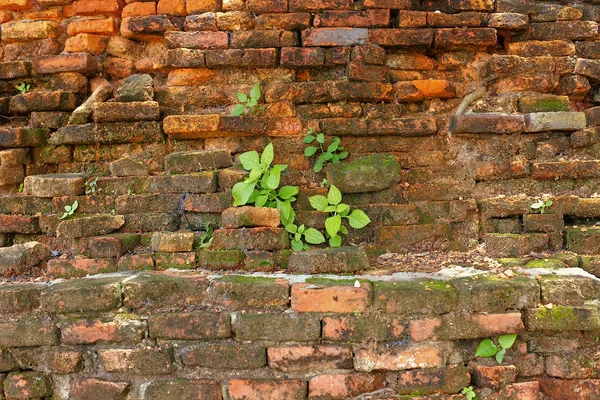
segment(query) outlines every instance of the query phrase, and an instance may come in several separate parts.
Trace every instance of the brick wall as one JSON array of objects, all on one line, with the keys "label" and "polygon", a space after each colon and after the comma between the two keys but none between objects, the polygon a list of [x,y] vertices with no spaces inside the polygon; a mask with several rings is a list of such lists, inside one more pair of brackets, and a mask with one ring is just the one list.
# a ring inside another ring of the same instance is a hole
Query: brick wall
[{"label": "brick wall", "polygon": [[[441,280],[382,280],[358,278],[322,279],[282,275],[277,277],[209,276],[198,273],[144,273],[136,275],[89,278],[50,284],[34,283],[0,286],[0,381],[5,381],[0,398],[109,399],[346,399],[377,390],[379,398],[462,399],[460,392],[465,386],[474,386],[481,399],[597,399],[600,395],[600,384],[597,359],[600,318],[597,305],[599,281],[583,276],[552,274],[506,278],[489,275]],[[473,357],[480,340],[504,334],[518,334],[516,344],[509,349],[501,366],[491,359]]]},{"label": "brick wall", "polygon": [[[229,188],[244,176],[234,166],[240,153],[274,143],[277,162],[290,165],[283,182],[301,186],[301,199],[315,193],[326,174],[313,172],[301,141],[309,127],[326,134],[328,140],[337,135],[353,161],[370,153],[392,153],[403,169],[383,187],[346,190],[345,201],[364,208],[374,221],[367,229],[352,235],[349,242],[363,243],[372,257],[387,251],[466,250],[485,240],[494,256],[512,256],[537,251],[565,249],[597,254],[599,240],[594,229],[569,235],[564,224],[593,227],[598,215],[593,197],[600,181],[598,147],[600,61],[596,61],[599,9],[594,3],[554,4],[530,1],[485,1],[331,0],[325,1],[163,0],[156,2],[69,0],[54,1],[0,0],[0,102],[0,243],[4,246],[37,240],[60,252],[100,261],[97,270],[164,265],[154,257],[119,260],[129,249],[123,240],[147,245],[152,231],[202,231],[208,222],[219,227],[219,213],[230,205]],[[81,235],[95,238],[92,244],[60,241],[57,217],[76,199],[80,204],[78,215],[94,217],[111,213],[124,218],[117,228]],[[259,81],[264,112],[258,116],[230,117],[237,92],[247,92]],[[119,80],[134,74],[149,74],[150,85],[137,97],[118,92]],[[572,207],[551,209],[548,219],[533,217],[527,204],[544,194]],[[221,152],[221,161],[194,168],[187,152]],[[299,221],[319,228],[323,220],[298,200]],[[111,251],[97,251],[104,234],[119,232]],[[70,113],[92,93],[98,102],[85,113]],[[77,185],[96,178],[99,191],[87,197]],[[48,179],[53,173],[81,173],[69,183]],[[176,265],[197,265],[198,257],[188,250]],[[524,196],[501,201],[492,199],[499,195]],[[30,85],[28,93],[20,94],[16,85]]]}]

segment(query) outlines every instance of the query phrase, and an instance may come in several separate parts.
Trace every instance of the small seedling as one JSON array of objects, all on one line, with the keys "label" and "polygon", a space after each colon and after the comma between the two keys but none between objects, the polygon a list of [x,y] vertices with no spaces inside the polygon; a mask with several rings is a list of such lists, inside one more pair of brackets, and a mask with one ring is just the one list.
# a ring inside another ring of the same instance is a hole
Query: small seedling
[{"label": "small seedling", "polygon": [[59,219],[64,220],[62,219],[67,219],[73,216],[78,207],[78,202],[79,201],[75,200],[72,205],[67,205],[64,207],[65,211],[65,212]]},{"label": "small seedling", "polygon": [[129,195],[133,195],[134,193],[135,192],[131,189],[128,189],[127,194]]},{"label": "small seedling", "polygon": [[234,116],[249,115],[265,109],[258,105],[258,101],[261,95],[260,84],[256,83],[248,95],[244,93],[237,93],[237,98],[240,103],[236,104],[233,109],[231,115]]},{"label": "small seedling", "polygon": [[319,152],[313,168],[315,172],[320,172],[325,164],[330,163],[337,163],[347,158],[349,154],[347,151],[343,151],[343,147],[340,145],[341,139],[338,137],[334,137],[332,143],[324,149],[325,137],[324,133],[316,133],[311,127],[303,140],[303,143],[308,144],[314,143],[316,140],[318,147],[313,145],[309,146],[305,149],[304,154],[306,157],[310,157]]},{"label": "small seedling", "polygon": [[544,214],[547,210],[549,207],[553,205],[553,201],[551,200],[544,201],[540,199],[530,205],[530,208],[534,211],[538,211],[541,213],[539,214]]},{"label": "small seedling", "polygon": [[285,226],[286,231],[292,235],[291,246],[294,251],[300,251],[310,249],[307,243],[312,244],[320,244],[325,242],[325,239],[321,232],[316,229],[312,228],[306,228],[304,224],[300,225],[299,227],[292,223]]},{"label": "small seedling", "polygon": [[23,193],[24,189],[24,184],[23,182],[19,184],[17,191],[19,193]]},{"label": "small seedling", "polygon": [[88,195],[94,195],[102,191],[102,189],[97,187],[98,180],[98,176],[94,180],[86,181],[84,184],[85,190],[85,194]]},{"label": "small seedling", "polygon": [[472,386],[467,386],[469,387],[464,387],[461,392],[461,394],[465,395],[465,398],[468,400],[475,400],[477,399],[477,395],[474,391]]},{"label": "small seedling", "polygon": [[22,94],[24,94],[30,91],[31,85],[24,82],[23,82],[17,86],[16,87],[17,90]]},{"label": "small seedling", "polygon": [[495,356],[496,361],[501,364],[505,355],[507,349],[513,346],[517,338],[517,334],[511,334],[507,335],[503,335],[498,337],[498,345],[495,345],[492,340],[488,338],[483,340],[479,345],[476,351],[475,357],[490,357]]},{"label": "small seedling", "polygon": [[350,206],[346,204],[341,203],[342,199],[342,195],[340,191],[334,184],[329,189],[327,197],[320,195],[309,197],[309,201],[312,207],[318,211],[327,212],[331,215],[326,219],[325,224],[326,233],[329,238],[329,245],[332,247],[340,247],[342,241],[341,234],[348,234],[348,230],[342,223],[342,218],[346,218],[349,224],[352,228],[359,229],[363,228],[371,222],[368,216],[361,210],[354,210],[350,213]]},{"label": "small seedling", "polygon": [[206,248],[212,243],[213,237],[212,238],[213,229],[209,222],[205,225],[205,230],[204,234],[199,237],[200,242],[198,243],[197,247],[198,249],[202,249]]}]

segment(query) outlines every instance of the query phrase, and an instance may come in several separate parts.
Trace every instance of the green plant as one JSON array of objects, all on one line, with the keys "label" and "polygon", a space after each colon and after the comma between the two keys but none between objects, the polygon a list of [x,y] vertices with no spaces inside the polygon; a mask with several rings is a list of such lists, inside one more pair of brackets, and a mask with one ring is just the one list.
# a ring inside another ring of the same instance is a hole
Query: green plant
[{"label": "green plant", "polygon": [[21,182],[18,187],[17,192],[19,193],[23,193],[24,189],[24,184],[25,183]]},{"label": "green plant", "polygon": [[231,115],[234,116],[249,115],[265,109],[262,107],[258,106],[258,101],[260,97],[261,93],[260,88],[260,84],[256,83],[248,95],[244,93],[237,93],[237,98],[240,103],[237,104],[233,107]]},{"label": "green plant", "polygon": [[320,151],[320,152],[315,161],[313,168],[315,172],[320,172],[325,164],[330,163],[337,163],[347,158],[349,154],[347,151],[343,151],[343,148],[340,144],[340,137],[334,137],[332,143],[325,149],[323,146],[325,142],[325,135],[322,133],[316,133],[311,127],[302,142],[306,144],[310,144],[316,141],[319,147],[313,145],[309,146],[305,149],[304,154],[307,157],[311,157]]},{"label": "green plant", "polygon": [[464,387],[461,392],[461,394],[464,394],[466,399],[469,400],[475,400],[477,399],[477,395],[474,391],[472,386],[467,386],[469,387]]},{"label": "green plant", "polygon": [[517,337],[517,334],[509,334],[507,335],[503,335],[498,337],[498,345],[495,345],[492,340],[488,338],[481,341],[476,351],[475,357],[490,357],[495,356],[496,361],[501,364],[505,355],[507,349],[513,346]]},{"label": "green plant", "polygon": [[323,212],[327,212],[331,215],[326,219],[325,224],[326,233],[329,238],[329,245],[332,247],[339,247],[342,241],[341,234],[347,234],[348,230],[342,223],[343,218],[347,219],[349,224],[352,228],[359,229],[363,228],[371,222],[368,216],[362,210],[354,210],[350,213],[350,206],[346,204],[341,203],[342,199],[342,195],[339,189],[332,184],[328,192],[327,197],[320,195],[309,197],[309,201],[312,207],[317,210]]},{"label": "green plant", "polygon": [[299,227],[292,223],[285,226],[286,231],[290,233],[291,241],[291,246],[294,251],[308,250],[309,247],[307,243],[312,244],[320,244],[325,242],[325,239],[321,232],[316,229],[312,228],[306,228],[304,224],[300,225]]},{"label": "green plant", "polygon": [[30,91],[31,85],[24,82],[22,82],[15,88],[22,94],[24,94]]},{"label": "green plant", "polygon": [[102,189],[97,187],[98,179],[98,177],[94,178],[96,179],[86,181],[84,184],[85,190],[85,194],[88,195],[94,195],[102,191]]},{"label": "green plant", "polygon": [[553,205],[553,201],[551,200],[544,201],[540,199],[537,200],[537,201],[530,205],[530,208],[534,211],[538,211],[541,213],[539,214],[544,214],[547,210],[549,207]]},{"label": "green plant", "polygon": [[213,237],[212,238],[213,229],[210,223],[207,223],[205,227],[205,232],[199,238],[199,242],[197,246],[197,249],[202,249],[206,248],[212,243]]},{"label": "green plant", "polygon": [[78,207],[78,201],[76,200],[70,205],[66,205],[64,208],[65,212],[59,219],[67,219],[73,216]]},{"label": "green plant", "polygon": [[234,199],[233,206],[239,206],[251,203],[258,207],[269,207],[279,209],[281,221],[284,227],[294,222],[295,218],[295,213],[292,207],[291,203],[295,201],[299,190],[297,186],[284,186],[279,189],[281,174],[287,167],[287,165],[275,165],[271,166],[274,158],[274,152],[272,143],[268,143],[260,157],[257,151],[250,151],[240,155],[240,161],[244,169],[250,172],[249,176],[241,182],[236,183],[232,189],[232,195]]},{"label": "green plant", "polygon": [[134,193],[133,189],[128,189],[127,194],[129,195],[133,195]]}]

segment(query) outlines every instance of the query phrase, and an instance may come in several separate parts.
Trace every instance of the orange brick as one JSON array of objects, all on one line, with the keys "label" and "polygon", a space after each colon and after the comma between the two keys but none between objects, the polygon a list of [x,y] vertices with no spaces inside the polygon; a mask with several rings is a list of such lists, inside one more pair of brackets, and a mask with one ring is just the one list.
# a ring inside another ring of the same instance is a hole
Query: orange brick
[{"label": "orange brick", "polygon": [[80,0],[64,7],[64,16],[68,18],[69,17],[79,15],[120,15],[121,10],[121,6],[118,0]]},{"label": "orange brick", "polygon": [[398,100],[401,101],[417,101],[429,98],[450,98],[456,95],[454,86],[448,80],[438,80],[432,79],[430,80],[418,80],[407,82],[399,82],[394,85],[395,92]]},{"label": "orange brick", "polygon": [[107,57],[103,63],[104,70],[114,78],[125,78],[133,73],[134,65],[132,61],[120,58],[114,57]]},{"label": "orange brick", "polygon": [[441,366],[443,362],[440,350],[436,347],[423,345],[407,347],[402,346],[394,347],[381,347],[373,349],[358,349],[354,352],[355,356],[354,361],[355,370],[369,372],[375,370],[382,370],[395,371],[418,368],[433,368]]},{"label": "orange brick", "polygon": [[343,313],[364,312],[369,304],[370,300],[370,287],[363,284],[358,288],[351,286],[325,286],[303,283],[292,285],[292,297],[291,301],[293,310],[304,312],[336,312]]},{"label": "orange brick", "polygon": [[68,38],[65,43],[64,51],[69,52],[83,52],[95,54],[102,54],[106,47],[108,40],[108,36],[93,35],[85,33],[81,33],[73,37]]},{"label": "orange brick", "polygon": [[311,371],[343,369],[353,369],[352,355],[352,351],[350,347],[334,346],[330,345],[312,346],[301,346],[276,347],[268,348],[267,352],[267,356],[270,368],[286,372],[297,371],[304,372]]},{"label": "orange brick", "polygon": [[61,20],[62,14],[61,10],[57,8],[52,9],[41,11],[34,11],[23,14],[19,19],[36,20],[52,20],[57,21]]},{"label": "orange brick", "polygon": [[427,319],[410,321],[409,326],[409,330],[411,338],[416,342],[420,342],[426,340],[435,338],[436,331],[442,326],[442,320],[439,318],[425,318]]},{"label": "orange brick", "polygon": [[524,330],[524,325],[520,313],[516,312],[517,313],[497,314],[481,314],[473,315],[471,318],[472,323],[476,324],[483,332],[483,336],[492,336],[510,333],[515,333]]},{"label": "orange brick", "polygon": [[188,68],[184,69],[180,69],[174,70],[169,73],[167,82],[169,86],[202,86],[212,81],[216,83],[219,80],[225,78],[224,74],[218,70],[204,68],[202,69],[197,69]]},{"label": "orange brick", "polygon": [[77,72],[84,73],[88,73],[96,70],[97,64],[97,58],[87,53],[71,53],[69,54],[62,54],[54,56],[41,56],[34,59],[33,68],[36,73]]},{"label": "orange brick", "polygon": [[139,341],[143,336],[141,321],[124,319],[107,322],[97,320],[82,320],[66,324],[61,330],[61,339],[64,344],[69,345],[92,344],[99,342],[112,342]]},{"label": "orange brick", "polygon": [[155,2],[137,2],[126,5],[123,9],[122,12],[122,18],[138,16],[145,16],[152,15],[156,14],[157,6]]},{"label": "orange brick", "polygon": [[385,386],[385,375],[381,373],[351,373],[349,374],[335,374],[319,375],[310,379],[309,384],[309,398],[333,398],[337,399],[353,397],[363,393],[373,392],[382,388]]},{"label": "orange brick", "polygon": [[2,42],[7,43],[18,41],[28,41],[41,39],[56,38],[60,35],[61,29],[60,25],[53,21],[17,21],[2,25]]},{"label": "orange brick", "polygon": [[186,16],[187,14],[186,9],[185,0],[159,0],[157,6],[157,14],[162,14],[178,16]]},{"label": "orange brick", "polygon": [[19,11],[21,11],[28,8],[32,5],[30,1],[28,0],[0,0],[0,10]]},{"label": "orange brick", "polygon": [[111,18],[99,19],[90,19],[78,20],[70,23],[67,28],[67,32],[69,36],[74,36],[80,33],[89,33],[103,35],[116,35],[118,32],[115,18]]},{"label": "orange brick", "polygon": [[195,14],[199,13],[220,11],[220,1],[216,0],[186,0],[186,10],[188,14]]},{"label": "orange brick", "polygon": [[307,384],[304,380],[249,380],[233,379],[228,382],[229,399],[234,400],[246,400],[275,399],[300,400],[306,398]]},{"label": "orange brick", "polygon": [[7,11],[0,11],[0,24],[11,21],[13,18],[13,16],[11,12]]}]

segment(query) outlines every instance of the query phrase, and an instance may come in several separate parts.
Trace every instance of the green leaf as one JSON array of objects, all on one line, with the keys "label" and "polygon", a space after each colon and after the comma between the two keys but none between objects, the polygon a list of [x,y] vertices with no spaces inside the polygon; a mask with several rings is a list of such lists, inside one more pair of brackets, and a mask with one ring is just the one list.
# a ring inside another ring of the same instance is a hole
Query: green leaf
[{"label": "green leaf", "polygon": [[250,171],[261,167],[259,155],[257,151],[251,151],[243,153],[239,156],[240,161],[242,165],[245,170]]},{"label": "green leaf", "polygon": [[298,229],[298,233],[304,233],[305,229],[305,225],[303,224],[299,226]]},{"label": "green leaf", "polygon": [[325,161],[328,161],[332,159],[333,158],[333,154],[330,152],[325,152],[324,154],[323,152],[323,157]]},{"label": "green leaf", "polygon": [[348,221],[351,227],[356,229],[360,229],[363,228],[371,222],[370,218],[361,210],[353,210],[351,214],[348,217]]},{"label": "green leaf", "polygon": [[332,153],[336,151],[337,150],[339,145],[339,141],[334,141],[328,146],[327,151]]},{"label": "green leaf", "polygon": [[331,158],[332,163],[338,163],[340,161],[339,156],[338,154],[333,154],[332,160]]},{"label": "green leaf", "polygon": [[268,199],[268,195],[260,195],[255,199],[254,203],[256,207],[263,207],[266,203]]},{"label": "green leaf", "polygon": [[327,207],[326,207],[324,211],[330,213],[334,213],[336,209],[336,206],[329,206]]},{"label": "green leaf", "polygon": [[530,205],[530,208],[534,209],[538,209],[543,205],[540,203],[532,203],[534,204]]},{"label": "green leaf", "polygon": [[250,92],[250,97],[254,99],[259,99],[260,97],[261,92],[260,89],[260,84],[258,81],[253,87]]},{"label": "green leaf", "polygon": [[291,244],[292,250],[297,251],[302,251],[304,248],[304,246],[301,240],[299,240],[293,239],[292,241],[291,239]]},{"label": "green leaf", "polygon": [[242,103],[246,103],[248,100],[248,96],[244,93],[237,93],[237,99]]},{"label": "green leaf", "polygon": [[329,203],[328,204],[327,198],[321,195],[317,195],[313,196],[309,196],[309,202],[314,209],[318,211],[323,211],[327,208]]},{"label": "green leaf", "polygon": [[350,210],[350,206],[348,206],[348,205],[343,203],[336,206],[336,212],[342,216],[346,216]]},{"label": "green leaf", "polygon": [[303,143],[308,144],[313,143],[316,138],[314,136],[310,135],[307,134],[303,140]]},{"label": "green leaf", "polygon": [[327,199],[329,203],[329,204],[337,206],[341,201],[342,199],[342,195],[340,191],[335,185],[331,185],[331,186],[328,193]]},{"label": "green leaf", "polygon": [[256,199],[258,198],[261,193],[256,190],[253,190],[252,193],[249,198],[247,203],[255,203]]},{"label": "green leaf", "polygon": [[72,208],[71,205],[67,205],[64,207],[65,211],[70,212]]},{"label": "green leaf", "polygon": [[72,205],[72,211],[75,211],[78,207],[78,202],[76,199]]},{"label": "green leaf", "polygon": [[261,163],[264,167],[268,166],[273,162],[274,156],[273,144],[269,143],[265,148],[262,153],[260,161]]},{"label": "green leaf", "polygon": [[274,165],[277,166],[280,170],[281,171],[283,172],[284,171],[288,168],[288,165],[278,164]]},{"label": "green leaf", "polygon": [[[247,106],[251,108],[254,108],[257,104],[257,99],[253,98],[252,98],[247,102]],[[251,111],[255,111],[254,109]]]},{"label": "green leaf", "polygon": [[315,163],[314,167],[314,171],[318,173],[319,172],[322,170],[323,166],[323,162],[319,160],[318,159]]},{"label": "green leaf", "polygon": [[329,241],[329,245],[332,247],[340,247],[341,245],[342,240],[341,236],[337,235],[335,236],[330,238]]},{"label": "green leaf", "polygon": [[314,146],[308,146],[304,151],[304,156],[308,157],[312,156],[317,152],[318,148]]},{"label": "green leaf", "polygon": [[340,232],[343,234],[348,234],[348,232],[347,228],[343,225],[341,225],[340,228]]},{"label": "green leaf", "polygon": [[279,193],[278,194],[280,198],[284,200],[288,200],[288,198],[291,202],[291,198],[299,193],[299,188],[295,186],[284,186],[279,189]]},{"label": "green leaf", "polygon": [[232,195],[234,199],[233,206],[238,206],[247,204],[249,200],[251,195],[253,192],[255,187],[255,183],[242,182],[238,182],[233,186],[232,191]]},{"label": "green leaf", "polygon": [[339,154],[339,159],[342,160],[347,158],[349,154],[347,151],[345,151],[340,153]]},{"label": "green leaf", "polygon": [[340,229],[341,223],[341,217],[338,215],[333,215],[335,216],[328,217],[325,222],[325,227],[326,231],[330,237],[333,237],[337,235]]},{"label": "green leaf", "polygon": [[323,133],[318,133],[316,137],[317,142],[321,144],[323,144],[325,141],[325,137]]},{"label": "green leaf", "polygon": [[281,172],[278,166],[274,166],[267,177],[266,182],[267,189],[268,188],[274,190],[279,186],[280,182],[280,180]]},{"label": "green leaf", "polygon": [[501,364],[505,355],[506,351],[506,349],[502,348],[496,354],[495,358],[499,365],[500,364]]},{"label": "green leaf", "polygon": [[493,356],[497,354],[498,350],[497,346],[493,343],[491,339],[485,339],[480,342],[480,343],[476,351],[475,356],[476,357],[489,357]]},{"label": "green leaf", "polygon": [[306,242],[310,243],[311,244],[320,244],[325,242],[325,238],[321,232],[314,228],[308,228],[304,233],[305,238]]},{"label": "green leaf", "polygon": [[244,112],[246,108],[246,105],[244,104],[236,104],[233,108],[231,114],[233,116],[241,116]]},{"label": "green leaf", "polygon": [[290,217],[292,210],[291,203],[290,205],[289,201],[287,201],[279,203],[279,207],[278,207],[280,211],[282,216],[284,219],[288,219]]},{"label": "green leaf", "polygon": [[297,227],[294,223],[285,225],[285,230],[290,233],[295,234],[297,231]]},{"label": "green leaf", "polygon": [[518,335],[516,334],[510,334],[506,335],[503,335],[498,337],[498,341],[501,347],[505,349],[510,349],[508,348],[512,347],[515,342]]}]

